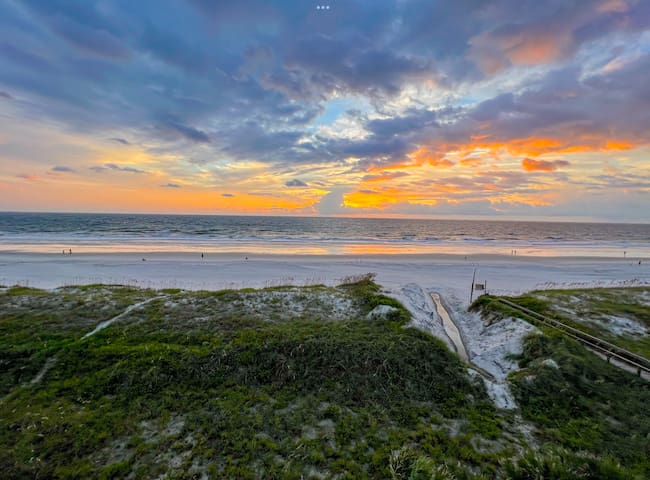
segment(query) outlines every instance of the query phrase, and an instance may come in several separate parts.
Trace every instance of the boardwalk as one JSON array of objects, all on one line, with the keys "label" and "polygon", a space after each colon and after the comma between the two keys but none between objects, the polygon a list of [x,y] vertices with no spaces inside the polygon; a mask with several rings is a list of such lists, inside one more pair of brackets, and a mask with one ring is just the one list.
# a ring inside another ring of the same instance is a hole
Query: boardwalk
[{"label": "boardwalk", "polygon": [[560,331],[566,335],[578,341],[614,365],[625,370],[634,372],[641,377],[648,380],[650,379],[650,360],[613,344],[595,336],[589,334],[555,319],[550,318],[536,312],[511,301],[497,297],[497,301],[524,314],[524,316],[531,320]]}]

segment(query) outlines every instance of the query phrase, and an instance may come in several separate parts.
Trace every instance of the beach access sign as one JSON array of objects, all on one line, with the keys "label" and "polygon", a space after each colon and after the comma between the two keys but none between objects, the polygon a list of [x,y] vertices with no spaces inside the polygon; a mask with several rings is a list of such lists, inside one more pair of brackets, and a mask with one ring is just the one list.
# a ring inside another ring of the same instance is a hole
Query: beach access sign
[{"label": "beach access sign", "polygon": [[484,291],[485,289],[485,284],[475,283],[474,285],[474,289],[477,291],[481,290]]}]

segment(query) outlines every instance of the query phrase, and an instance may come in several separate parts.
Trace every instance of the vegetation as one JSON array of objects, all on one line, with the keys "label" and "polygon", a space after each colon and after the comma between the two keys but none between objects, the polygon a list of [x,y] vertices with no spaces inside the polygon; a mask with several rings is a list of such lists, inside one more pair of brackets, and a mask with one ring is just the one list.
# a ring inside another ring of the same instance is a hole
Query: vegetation
[{"label": "vegetation", "polygon": [[[624,288],[598,288],[533,291],[517,297],[504,297],[522,306],[604,339],[650,359],[650,287],[626,287]],[[505,316],[521,316],[521,313],[495,301],[495,297],[485,295],[478,298],[471,307],[475,310],[482,311],[487,317],[498,318]]]},{"label": "vegetation", "polygon": [[[502,425],[480,382],[470,380],[459,360],[438,341],[417,330],[404,327],[409,312],[379,292],[379,287],[367,280],[333,289],[325,287],[286,287],[256,291],[188,292],[153,292],[101,286],[75,290],[6,292],[0,300],[6,312],[0,321],[3,329],[2,358],[8,359],[2,370],[23,373],[5,377],[4,389],[9,392],[0,405],[0,469],[15,478],[53,477],[148,478],[164,474],[177,479],[202,474],[225,478],[306,478],[322,476],[344,478],[388,478],[391,452],[407,444],[438,459],[455,458],[480,471],[492,472],[496,455],[473,447],[474,438],[495,438]],[[154,299],[89,338],[81,339],[96,323],[143,299]],[[347,301],[349,318],[332,321],[323,317],[323,298],[327,294],[334,303]],[[366,313],[384,302],[399,308],[386,320],[365,320]],[[40,382],[31,382],[49,358],[57,358]],[[112,306],[104,316],[92,300],[101,294],[104,303]],[[79,298],[84,310],[69,309],[71,298]],[[276,308],[287,312],[283,317],[274,314]],[[28,334],[39,331],[37,342]]]},{"label": "vegetation", "polygon": [[[524,419],[537,426],[540,441],[545,444],[559,445],[569,450],[553,454],[561,460],[548,464],[553,455],[542,461],[533,455],[526,462],[548,472],[544,478],[564,478],[553,474],[554,464],[563,463],[568,451],[581,451],[585,458],[605,457],[604,464],[587,462],[594,473],[601,467],[609,472],[618,462],[625,468],[626,478],[636,475],[641,478],[650,478],[650,417],[647,409],[650,404],[650,383],[609,364],[577,343],[558,332],[542,328],[544,335],[532,335],[525,340],[522,354],[517,357],[521,369],[510,377],[512,389]],[[627,315],[648,325],[648,309],[642,303],[650,290],[645,288],[628,289],[601,289],[533,292],[510,300],[535,311],[571,324],[583,330],[603,336],[623,346],[635,345],[641,352],[648,337],[634,338],[627,334],[617,335],[603,326],[599,327],[589,319],[601,315]],[[485,317],[493,320],[508,316],[527,317],[496,301],[494,297],[482,296],[473,304],[473,309],[481,310]],[[588,478],[617,478],[613,473],[606,475],[602,473]],[[580,305],[573,316],[567,304]],[[517,471],[513,466],[508,472]]]},{"label": "vegetation", "polygon": [[[650,417],[647,409],[650,402],[650,384],[634,375],[610,365],[575,342],[558,334],[544,336],[536,335],[527,339],[519,362],[523,369],[513,375],[512,384],[524,418],[541,428],[541,436],[544,441],[561,445],[572,450],[578,450],[614,458],[646,478],[650,475],[650,464],[647,459],[650,452]],[[554,363],[544,361],[552,358]]]},{"label": "vegetation", "polygon": [[[647,474],[648,422],[643,409],[650,399],[646,385],[602,362],[597,363],[580,347],[559,337],[530,337],[520,359],[523,370],[511,379],[524,418],[536,426],[543,451],[531,451],[513,415],[495,410],[480,379],[468,376],[465,366],[440,341],[407,326],[409,312],[365,276],[335,288],[322,286],[210,292],[156,291],[99,285],[45,291],[17,288],[0,291],[0,472],[11,478],[262,478],[478,479],[483,478],[640,478]],[[381,304],[397,308],[382,319],[368,320],[368,313]],[[84,339],[101,322],[114,319],[113,324]],[[561,366],[556,371],[543,362],[551,357]]]}]

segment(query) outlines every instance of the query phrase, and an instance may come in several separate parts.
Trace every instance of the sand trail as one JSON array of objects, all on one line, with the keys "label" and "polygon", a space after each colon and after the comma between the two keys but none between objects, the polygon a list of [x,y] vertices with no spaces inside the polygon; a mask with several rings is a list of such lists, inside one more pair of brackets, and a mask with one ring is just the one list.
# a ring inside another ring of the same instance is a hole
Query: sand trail
[{"label": "sand trail", "polygon": [[459,357],[464,361],[469,362],[469,358],[467,354],[461,334],[457,327],[442,304],[440,295],[436,293],[430,293],[436,307],[438,314],[441,318],[444,330],[447,335],[451,340]]},{"label": "sand trail", "polygon": [[83,336],[81,340],[83,340],[93,335],[106,328],[116,321],[127,315],[134,310],[143,306],[155,300],[165,298],[164,296],[157,296],[152,298],[139,302],[128,307],[121,313],[114,317],[108,320],[102,322],[97,325],[94,329]]}]

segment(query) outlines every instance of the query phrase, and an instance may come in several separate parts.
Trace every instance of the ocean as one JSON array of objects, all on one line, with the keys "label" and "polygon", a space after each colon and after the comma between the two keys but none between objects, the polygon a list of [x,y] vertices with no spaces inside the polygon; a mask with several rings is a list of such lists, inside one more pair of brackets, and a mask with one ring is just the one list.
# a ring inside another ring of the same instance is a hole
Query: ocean
[{"label": "ocean", "polygon": [[294,217],[252,216],[93,214],[41,213],[0,213],[0,252],[61,253],[63,249],[89,253],[112,252],[230,252],[258,254],[364,254],[435,253],[465,255],[478,254],[529,255],[538,256],[582,256],[643,258],[650,257],[650,224],[620,224],[463,220]]}]

